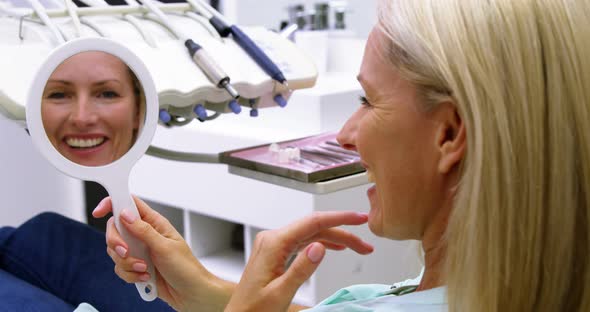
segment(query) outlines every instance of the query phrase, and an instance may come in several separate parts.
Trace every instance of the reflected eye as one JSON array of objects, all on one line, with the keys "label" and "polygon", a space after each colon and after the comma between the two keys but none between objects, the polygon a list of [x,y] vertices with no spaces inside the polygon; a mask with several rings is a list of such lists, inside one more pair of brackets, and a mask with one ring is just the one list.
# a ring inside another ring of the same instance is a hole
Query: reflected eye
[{"label": "reflected eye", "polygon": [[371,105],[366,97],[362,95],[360,95],[358,101],[359,99],[360,104],[365,107],[370,108],[371,106]]},{"label": "reflected eye", "polygon": [[111,99],[119,97],[118,93],[117,93],[113,91],[104,91],[100,93],[99,97],[109,99]]},{"label": "reflected eye", "polygon": [[48,100],[49,99],[64,99],[66,96],[65,92],[52,92],[47,95]]}]

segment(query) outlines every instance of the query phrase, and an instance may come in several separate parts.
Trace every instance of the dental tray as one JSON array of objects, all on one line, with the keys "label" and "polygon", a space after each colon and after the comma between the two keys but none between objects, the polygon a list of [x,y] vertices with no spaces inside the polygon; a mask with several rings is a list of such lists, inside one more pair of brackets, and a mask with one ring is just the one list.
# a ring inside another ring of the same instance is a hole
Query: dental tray
[{"label": "dental tray", "polygon": [[336,141],[336,133],[325,133],[318,135],[299,139],[223,152],[220,156],[220,162],[233,166],[284,177],[308,183],[312,183],[334,179],[366,171],[360,164],[360,158],[356,152],[343,149]]}]

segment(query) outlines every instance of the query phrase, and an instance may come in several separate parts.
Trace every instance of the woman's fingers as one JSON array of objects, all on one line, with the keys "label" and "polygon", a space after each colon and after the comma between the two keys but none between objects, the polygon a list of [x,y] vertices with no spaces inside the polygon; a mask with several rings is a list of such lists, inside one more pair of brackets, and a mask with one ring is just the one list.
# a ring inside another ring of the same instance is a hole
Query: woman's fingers
[{"label": "woman's fingers", "polygon": [[115,225],[114,221],[114,217],[110,217],[107,222],[106,229],[106,240],[108,248],[115,250],[121,257],[126,257],[128,250],[128,246],[122,238],[119,233]]},{"label": "woman's fingers", "polygon": [[283,238],[287,242],[295,238],[305,240],[315,235],[321,231],[327,229],[343,225],[358,225],[366,223],[368,220],[367,214],[355,212],[348,212],[333,211],[329,212],[316,212],[311,215],[289,225],[281,231],[279,233]]},{"label": "woman's fingers", "polygon": [[294,246],[296,249],[302,247],[312,242],[317,241],[324,243],[327,248],[339,250],[341,245],[351,249],[360,254],[367,254],[373,252],[373,246],[364,241],[357,236],[347,231],[335,227],[343,225],[358,225],[368,222],[368,217],[366,214],[354,212],[316,212],[310,216],[295,222],[280,230],[276,231],[278,241],[283,242],[285,246]]},{"label": "woman's fingers", "polygon": [[147,272],[147,266],[144,259],[140,259],[129,256],[127,244],[123,241],[114,224],[114,217],[111,217],[107,223],[107,253],[115,263],[115,264],[122,272],[137,273],[140,274],[126,274],[126,280],[134,276],[134,278],[140,278],[142,273]]},{"label": "woman's fingers", "polygon": [[[143,201],[134,195],[133,197],[137,208],[140,215],[141,219],[149,224],[159,233],[166,237],[175,239],[176,240],[181,239],[182,237],[171,224],[168,220],[150,207]],[[105,216],[112,211],[112,203],[110,197],[106,197],[99,203],[92,213],[93,217],[100,218]]]},{"label": "woman's fingers", "polygon": [[316,240],[327,248],[325,249],[338,250],[342,250],[346,249],[346,246],[338,244],[323,240]]},{"label": "woman's fingers", "polygon": [[167,237],[162,235],[150,224],[146,222],[132,214],[127,210],[123,209],[120,216],[121,222],[123,224],[130,234],[136,237],[145,243],[151,251],[157,254],[164,254],[163,249],[168,247],[167,241]]},{"label": "woman's fingers", "polygon": [[[253,246],[253,250],[241,280],[234,293],[227,307],[227,311],[240,310],[262,311],[270,306],[278,310],[286,310],[297,290],[314,272],[325,255],[326,248],[340,250],[348,247],[362,254],[371,252],[374,248],[355,235],[336,227],[343,225],[359,225],[368,222],[368,215],[354,212],[319,212],[280,229],[258,232]],[[292,253],[304,246],[306,246],[285,271],[285,265]]]},{"label": "woman's fingers", "polygon": [[364,241],[359,237],[345,230],[337,228],[332,228],[330,229],[322,230],[309,241],[320,241],[324,243],[328,242],[333,244],[338,245],[344,246],[351,249],[360,254],[367,254],[373,252],[373,246],[368,243]]},{"label": "woman's fingers", "polygon": [[105,197],[97,206],[93,211],[92,213],[93,217],[97,218],[101,218],[105,216],[110,212],[112,211],[112,205],[110,197]]},{"label": "woman's fingers", "polygon": [[321,243],[315,242],[307,246],[304,251],[299,254],[295,259],[286,272],[270,284],[276,283],[282,286],[281,288],[287,293],[294,295],[298,288],[307,280],[308,280],[318,267],[325,254],[325,247]]},{"label": "woman's fingers", "polygon": [[290,303],[292,298],[303,283],[311,277],[320,264],[326,253],[326,249],[324,245],[317,242],[315,242],[308,245],[293,261],[285,273],[269,283],[272,289],[275,289],[279,291],[283,294],[291,294],[291,298],[287,298]]},{"label": "woman's fingers", "polygon": [[134,258],[128,255],[128,250],[127,246],[120,236],[114,224],[114,219],[112,216],[107,223],[107,253],[115,263],[118,266],[125,271],[133,272],[142,273],[146,272],[147,267],[143,259]]},{"label": "woman's fingers", "polygon": [[144,201],[137,197],[133,196],[136,206],[140,215],[141,219],[149,224],[159,233],[167,237],[172,238],[178,240],[182,237],[167,219],[147,205]]},{"label": "woman's fingers", "polygon": [[124,271],[128,272],[143,273],[147,271],[147,266],[145,262],[141,259],[130,257],[126,257],[124,258],[119,255],[119,253],[110,248],[107,248],[107,253],[115,263],[115,265],[122,269]]},{"label": "woman's fingers", "polygon": [[132,283],[143,282],[147,281],[150,279],[150,275],[147,273],[140,273],[127,271],[123,270],[120,266],[116,265],[115,266],[114,270],[116,275],[118,276],[123,280],[128,283]]}]

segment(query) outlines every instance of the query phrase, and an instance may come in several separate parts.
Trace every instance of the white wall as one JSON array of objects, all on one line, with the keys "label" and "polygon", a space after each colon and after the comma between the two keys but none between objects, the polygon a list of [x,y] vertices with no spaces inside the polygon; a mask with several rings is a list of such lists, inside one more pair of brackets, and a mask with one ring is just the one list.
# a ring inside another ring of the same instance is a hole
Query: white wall
[{"label": "white wall", "polygon": [[80,221],[85,221],[83,186],[81,181],[70,178],[62,174],[52,167],[35,149],[30,138],[22,127],[0,115],[0,226],[16,226],[37,214],[44,211],[54,211]]},{"label": "white wall", "polygon": [[[237,24],[244,25],[260,25],[272,29],[278,29],[281,21],[288,19],[287,6],[294,4],[304,4],[306,8],[313,8],[314,4],[318,2],[327,2],[330,0],[221,0],[221,9],[226,17]],[[354,30],[357,36],[362,38],[366,38],[370,30],[377,20],[376,13],[377,0],[348,0],[349,7],[351,11],[347,13],[347,22],[349,29]]]}]

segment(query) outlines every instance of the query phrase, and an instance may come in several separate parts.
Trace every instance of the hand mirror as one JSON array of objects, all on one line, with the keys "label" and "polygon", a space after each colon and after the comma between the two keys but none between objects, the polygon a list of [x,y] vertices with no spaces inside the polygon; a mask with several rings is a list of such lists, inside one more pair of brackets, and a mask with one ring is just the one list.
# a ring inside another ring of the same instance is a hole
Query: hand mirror
[{"label": "hand mirror", "polygon": [[116,227],[129,246],[129,255],[146,261],[151,280],[135,284],[143,300],[150,301],[157,297],[156,276],[147,248],[144,244],[126,231],[119,221],[119,213],[125,208],[138,217],[138,212],[129,190],[129,174],[136,161],[145,153],[153,137],[157,122],[158,100],[154,83],[145,65],[136,55],[124,46],[112,40],[101,38],[83,38],[70,41],[54,50],[38,70],[28,95],[26,111],[27,126],[35,146],[58,170],[75,178],[97,182],[104,186],[111,197]]}]

